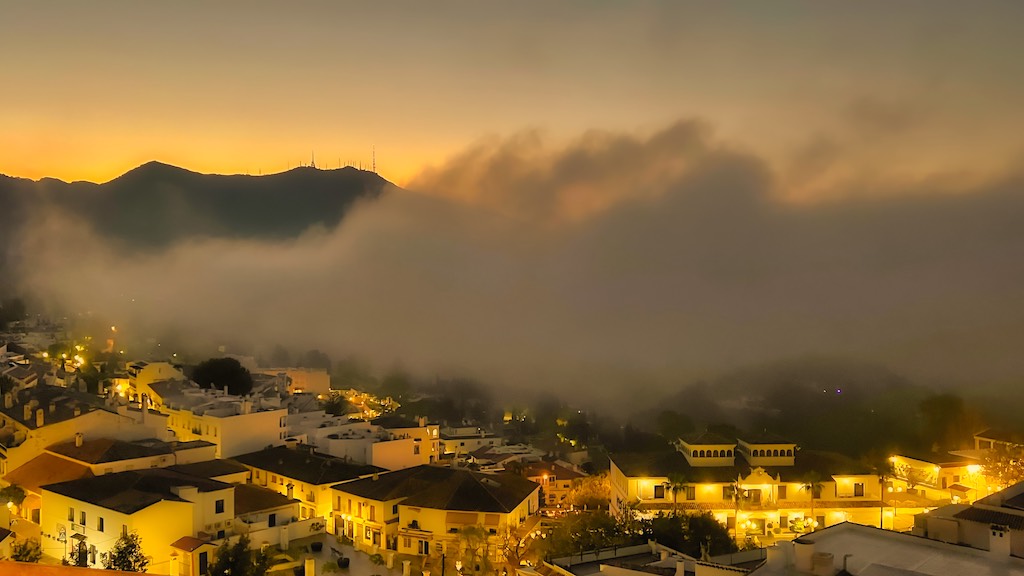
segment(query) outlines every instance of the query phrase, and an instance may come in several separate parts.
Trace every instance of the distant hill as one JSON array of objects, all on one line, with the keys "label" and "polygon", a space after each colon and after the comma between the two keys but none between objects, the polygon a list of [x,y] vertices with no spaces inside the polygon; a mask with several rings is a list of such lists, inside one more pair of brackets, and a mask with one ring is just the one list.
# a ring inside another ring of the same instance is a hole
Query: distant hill
[{"label": "distant hill", "polygon": [[733,371],[711,382],[699,382],[687,385],[676,392],[657,399],[656,407],[636,413],[631,420],[637,423],[653,423],[664,409],[687,415],[701,430],[707,425],[730,424],[749,431],[765,431],[783,435],[806,447],[833,450],[857,456],[866,449],[888,447],[917,448],[919,427],[918,406],[932,392],[881,366],[842,359],[809,357],[779,361]]},{"label": "distant hill", "polygon": [[[205,237],[277,239],[294,237],[313,226],[335,227],[356,200],[377,198],[389,183],[377,174],[349,167],[333,170],[298,168],[281,173],[263,176],[202,174],[158,162],[148,162],[107,183],[67,182],[46,178],[36,181],[0,175],[0,242],[7,249],[23,223],[30,221],[36,210],[60,207],[79,216],[100,234],[122,243],[128,248],[143,250],[165,247],[186,238]],[[9,250],[0,251],[0,283],[3,277]]]}]

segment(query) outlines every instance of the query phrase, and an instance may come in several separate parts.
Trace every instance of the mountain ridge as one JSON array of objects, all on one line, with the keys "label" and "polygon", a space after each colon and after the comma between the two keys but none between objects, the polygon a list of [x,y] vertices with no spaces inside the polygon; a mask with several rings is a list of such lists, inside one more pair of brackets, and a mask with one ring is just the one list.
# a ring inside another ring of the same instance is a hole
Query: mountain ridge
[{"label": "mountain ridge", "polygon": [[373,201],[394,185],[375,173],[350,167],[329,170],[301,167],[269,175],[204,174],[154,160],[140,165],[109,181],[101,183],[83,181],[67,182],[52,178],[35,180],[0,174],[0,247],[0,285],[8,277],[12,258],[20,257],[14,243],[23,227],[39,221],[53,210],[73,218],[128,251],[148,251],[165,248],[188,238],[202,237],[276,240],[294,238],[313,227],[332,228],[339,225],[356,201]]}]

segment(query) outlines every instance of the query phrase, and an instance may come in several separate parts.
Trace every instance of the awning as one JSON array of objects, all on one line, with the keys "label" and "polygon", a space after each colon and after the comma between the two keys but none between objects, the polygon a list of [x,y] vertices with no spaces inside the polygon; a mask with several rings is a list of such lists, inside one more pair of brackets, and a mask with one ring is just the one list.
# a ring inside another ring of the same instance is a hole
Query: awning
[{"label": "awning", "polygon": [[966,493],[974,489],[958,483],[955,483],[948,487],[948,490]]}]

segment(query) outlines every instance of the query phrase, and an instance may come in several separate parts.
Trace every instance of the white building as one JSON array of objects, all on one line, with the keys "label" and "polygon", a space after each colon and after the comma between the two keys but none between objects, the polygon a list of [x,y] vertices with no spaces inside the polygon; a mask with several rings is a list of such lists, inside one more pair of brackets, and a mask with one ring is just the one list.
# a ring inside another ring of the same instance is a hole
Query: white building
[{"label": "white building", "polygon": [[152,386],[160,401],[154,400],[154,407],[161,413],[167,416],[167,426],[179,441],[203,440],[217,445],[217,457],[225,458],[258,450],[268,446],[282,445],[287,435],[287,422],[288,410],[275,398],[231,396],[220,390],[202,389],[188,383],[170,382],[156,382]]}]

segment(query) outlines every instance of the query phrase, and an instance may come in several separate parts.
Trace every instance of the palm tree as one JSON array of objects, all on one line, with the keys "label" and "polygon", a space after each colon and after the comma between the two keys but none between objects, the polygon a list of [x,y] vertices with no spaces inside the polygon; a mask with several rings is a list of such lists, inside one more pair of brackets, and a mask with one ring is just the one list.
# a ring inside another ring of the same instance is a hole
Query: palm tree
[{"label": "palm tree", "polygon": [[805,475],[803,482],[800,487],[800,491],[808,491],[811,497],[810,501],[811,505],[811,520],[810,525],[812,529],[815,518],[814,506],[816,498],[819,498],[824,485],[821,475],[817,472],[812,470]]},{"label": "palm tree", "polygon": [[673,473],[668,476],[668,480],[665,484],[666,488],[672,491],[673,501],[673,507],[672,512],[673,516],[677,516],[677,508],[678,492],[686,488],[688,480],[684,474],[680,473]]},{"label": "palm tree", "polygon": [[886,490],[885,483],[895,476],[895,468],[893,462],[888,458],[882,457],[873,459],[869,464],[873,472],[878,478],[880,489],[880,519],[879,528],[884,528],[884,514]]}]

